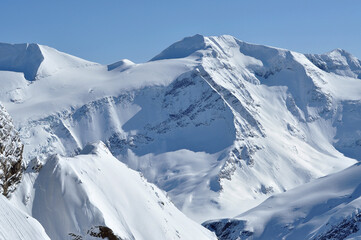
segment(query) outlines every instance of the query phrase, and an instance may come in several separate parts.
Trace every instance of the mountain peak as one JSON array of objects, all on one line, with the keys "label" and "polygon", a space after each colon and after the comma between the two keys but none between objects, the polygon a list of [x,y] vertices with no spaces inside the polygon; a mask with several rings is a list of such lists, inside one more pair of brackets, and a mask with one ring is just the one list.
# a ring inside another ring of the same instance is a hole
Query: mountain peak
[{"label": "mountain peak", "polygon": [[[208,53],[215,57],[222,55],[231,58],[236,53],[241,53],[247,56],[250,56],[257,59],[265,59],[265,61],[271,60],[279,57],[284,58],[290,51],[285,49],[249,43],[239,40],[233,36],[229,35],[211,36],[206,37],[198,34],[193,36],[185,38],[173,44],[149,61],[163,60],[168,59],[184,58],[194,54],[199,54],[196,56],[201,56],[203,53],[197,51],[204,50],[209,50]],[[246,61],[252,61],[250,58]]]},{"label": "mountain peak", "polygon": [[24,76],[27,80],[34,80],[36,76],[38,68],[43,61],[44,57],[40,49],[39,45],[34,43],[30,44],[25,43],[21,44],[16,44],[0,43],[0,70],[4,71],[8,71],[23,72]]},{"label": "mountain peak", "polygon": [[206,47],[205,38],[205,37],[199,34],[190,37],[186,37],[179,41],[171,45],[159,54],[150,60],[151,61],[152,61],[177,58],[183,58],[188,56],[195,52],[195,51],[203,49]]},{"label": "mountain peak", "polygon": [[121,60],[111,64],[107,65],[108,71],[111,71],[116,69],[117,70],[121,72],[126,70],[133,66],[134,64],[135,66],[135,63],[127,59],[123,59]]},{"label": "mountain peak", "polygon": [[25,79],[32,81],[43,76],[47,76],[63,68],[76,67],[96,64],[59,51],[50,47],[33,43],[30,44],[26,43],[16,44],[0,43],[0,71],[9,71],[20,72],[24,74]]},{"label": "mountain peak", "polygon": [[361,61],[354,56],[350,53],[343,49],[338,48],[323,54],[306,54],[305,56],[318,67],[323,70],[327,72],[331,72],[339,75],[357,78],[361,79]]},{"label": "mountain peak", "polygon": [[340,48],[337,48],[333,50],[320,55],[322,55],[327,56],[332,59],[336,59],[342,57],[347,61],[357,61],[357,58],[352,55],[352,54],[345,50]]},{"label": "mountain peak", "polygon": [[345,50],[340,48],[335,48],[337,49],[333,49],[332,51],[325,53],[328,54],[338,54],[347,55],[351,55],[350,53]]}]

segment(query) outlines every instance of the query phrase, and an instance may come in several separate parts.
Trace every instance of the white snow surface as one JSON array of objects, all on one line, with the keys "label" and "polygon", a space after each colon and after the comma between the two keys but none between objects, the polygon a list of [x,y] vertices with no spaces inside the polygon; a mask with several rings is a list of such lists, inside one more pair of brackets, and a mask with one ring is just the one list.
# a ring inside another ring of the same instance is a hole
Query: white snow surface
[{"label": "white snow surface", "polygon": [[133,66],[135,65],[135,63],[127,59],[122,59],[124,60],[121,60],[115,63],[111,64],[106,67],[108,67],[108,71],[113,71],[111,70],[119,71],[123,71],[127,70]]},{"label": "white snow surface", "polygon": [[[25,146],[24,153],[27,162],[35,158],[42,161],[52,154],[68,157],[76,155],[88,142],[103,141],[116,158],[142,173],[146,179],[166,191],[176,206],[193,219],[200,222],[210,219],[229,217],[252,208],[273,194],[286,191],[316,178],[344,169],[361,159],[361,81],[356,77],[357,69],[350,66],[351,72],[323,70],[306,55],[283,49],[246,43],[229,36],[207,37],[197,35],[177,42],[147,63],[136,64],[123,60],[108,71],[109,66],[76,63],[73,67],[57,68],[32,81],[26,80],[22,74],[10,69],[0,72],[0,99],[11,114]],[[329,64],[339,62],[350,65],[341,55],[333,54]],[[46,62],[56,64],[62,57],[44,54]],[[47,49],[56,55],[56,50]],[[69,67],[73,64],[69,59]]]},{"label": "white snow surface", "polygon": [[35,44],[12,44],[0,43],[0,70],[9,71],[21,72],[27,80],[36,80],[51,75],[64,68],[77,68],[97,64],[60,52],[55,49],[46,46]]},{"label": "white snow surface", "polygon": [[0,239],[5,240],[25,240],[50,240],[40,223],[29,215],[24,212],[20,210],[10,202],[7,198],[0,194]]},{"label": "white snow surface", "polygon": [[[69,234],[73,234],[87,238],[87,233],[92,227],[101,226],[107,226],[118,236],[122,239],[134,239],[138,240],[145,239],[216,239],[214,234],[188,218],[176,208],[166,196],[166,194],[154,185],[147,182],[140,173],[130,169],[116,159],[102,142],[87,145],[79,155],[69,158],[56,155],[49,157],[37,176],[35,178],[32,171],[25,172],[25,178],[33,179],[33,181],[27,181],[21,186],[13,197],[12,202],[27,211],[42,224],[50,238],[54,240],[73,239]],[[29,182],[34,182],[30,187]]]},{"label": "white snow surface", "polygon": [[[361,220],[361,166],[359,163],[342,171],[310,182],[284,193],[274,195],[269,198],[258,206],[232,219],[227,219],[211,221],[203,223],[210,228],[211,224],[214,228],[222,229],[222,235],[219,239],[224,240],[247,239],[257,240],[264,239],[328,239],[360,239],[361,235],[359,228]],[[227,224],[229,227],[222,228]]]}]

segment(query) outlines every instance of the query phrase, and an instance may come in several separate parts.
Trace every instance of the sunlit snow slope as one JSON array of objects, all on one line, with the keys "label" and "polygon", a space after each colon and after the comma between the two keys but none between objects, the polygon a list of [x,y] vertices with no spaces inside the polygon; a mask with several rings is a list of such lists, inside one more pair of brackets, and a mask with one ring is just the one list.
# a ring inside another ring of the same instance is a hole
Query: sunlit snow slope
[{"label": "sunlit snow slope", "polygon": [[82,60],[73,58],[65,64],[59,60],[63,54],[42,46],[56,55],[46,55],[42,50],[43,63],[54,62],[49,67],[59,65],[56,71],[36,75],[35,81],[28,81],[21,70],[6,68],[0,74],[0,99],[13,117],[25,145],[25,157],[27,161],[36,158],[41,161],[50,154],[57,153],[63,156],[74,156],[89,142],[102,140],[117,158],[132,168],[141,171],[146,179],[167,192],[176,206],[189,216],[200,222],[214,218],[232,217],[236,214],[255,206],[270,195],[288,190],[311,180],[345,168],[361,159],[361,83],[359,77],[359,60],[344,51],[338,50],[322,55],[306,55],[282,49],[246,43],[229,36],[207,37],[196,35],[175,43],[147,63],[135,64],[126,59],[108,66],[86,63]]},{"label": "sunlit snow slope", "polygon": [[30,80],[34,80],[51,75],[64,68],[76,68],[91,65],[95,65],[95,63],[89,62],[73,56],[63,53],[49,47],[36,44],[12,44],[0,43],[0,71],[10,71],[19,72],[24,74],[25,79]]},{"label": "sunlit snow slope", "polygon": [[27,214],[11,204],[8,199],[7,199],[2,195],[0,195],[0,239],[7,240],[7,239],[16,240],[22,240],[26,239],[29,240],[45,240],[50,239],[45,232],[43,228],[39,222]]},{"label": "sunlit snow slope", "polygon": [[34,178],[34,171],[30,169],[26,172],[22,183],[13,197],[12,201],[19,207],[27,211],[42,224],[50,238],[54,240],[73,239],[92,239],[88,233],[101,225],[109,228],[121,239],[149,240],[154,239],[216,239],[212,233],[197,223],[189,219],[175,207],[162,191],[152,184],[148,183],[139,173],[130,169],[113,157],[105,145],[100,142],[92,145],[87,145],[79,155],[71,158],[67,158],[54,155],[48,158],[45,165],[39,170],[39,174]]},{"label": "sunlit snow slope", "polygon": [[203,225],[216,232],[220,240],[241,240],[250,239],[254,240],[263,239],[282,239],[299,240],[311,239],[315,240],[328,239],[360,239],[361,235],[360,229],[361,215],[361,166],[360,163],[340,172],[313,181],[284,193],[278,194],[271,197],[258,206],[232,219],[224,219],[207,222]]}]

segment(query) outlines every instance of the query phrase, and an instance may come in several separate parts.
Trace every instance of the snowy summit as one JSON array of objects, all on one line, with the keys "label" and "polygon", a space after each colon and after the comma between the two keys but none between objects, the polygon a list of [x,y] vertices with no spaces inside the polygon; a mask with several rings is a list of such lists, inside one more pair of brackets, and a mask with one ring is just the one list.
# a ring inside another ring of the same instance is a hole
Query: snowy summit
[{"label": "snowy summit", "polygon": [[[126,59],[107,65],[93,63],[38,44],[0,44],[0,100],[12,118],[12,123],[24,147],[22,178],[8,198],[3,197],[4,206],[10,205],[15,213],[32,219],[26,222],[9,219],[32,229],[34,239],[91,239],[107,235],[122,239],[217,239],[258,239],[326,239],[333,236],[358,236],[358,213],[361,208],[357,201],[358,163],[361,158],[361,61],[344,50],[339,49],[323,54],[304,54],[284,49],[247,43],[227,35],[210,37],[194,35],[173,44],[147,62],[138,64]],[[20,231],[12,239],[22,239]],[[338,232],[332,232],[330,226],[337,226]]]}]

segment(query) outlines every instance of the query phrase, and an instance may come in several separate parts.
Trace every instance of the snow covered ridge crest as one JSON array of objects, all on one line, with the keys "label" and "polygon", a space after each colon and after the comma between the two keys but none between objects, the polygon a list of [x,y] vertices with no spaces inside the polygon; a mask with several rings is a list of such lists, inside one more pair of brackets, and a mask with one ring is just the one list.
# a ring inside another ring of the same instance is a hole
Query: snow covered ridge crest
[{"label": "snow covered ridge crest", "polygon": [[271,197],[258,206],[232,219],[215,220],[206,222],[202,225],[215,232],[220,240],[252,239],[256,240],[265,239],[311,239],[315,240],[328,239],[359,239],[361,235],[360,227],[361,217],[361,164],[357,163],[349,168],[337,173],[310,182],[287,192],[275,195]]},{"label": "snow covered ridge crest", "polygon": [[52,48],[34,43],[28,44],[14,44],[0,43],[0,71],[9,71],[20,72],[24,74],[25,79],[31,81],[48,76],[61,69],[87,66],[96,64],[61,52],[60,52]]},{"label": "snow covered ridge crest", "polygon": [[283,49],[246,43],[229,36],[207,37],[197,35],[177,42],[147,63],[134,64],[126,60],[108,66],[96,65],[76,68],[64,68],[29,84],[21,74],[11,71],[0,71],[0,98],[11,113],[25,145],[24,155],[27,162],[36,157],[40,162],[55,152],[64,158],[76,155],[90,142],[102,140],[116,158],[135,170],[142,172],[146,179],[166,191],[178,208],[199,222],[216,218],[233,217],[235,212],[240,213],[253,207],[272,194],[282,192],[311,180],[348,167],[361,158],[360,112],[361,80],[342,72],[324,71],[303,54]]},{"label": "snow covered ridge crest", "polygon": [[108,234],[116,239],[142,240],[155,239],[217,239],[211,232],[189,219],[174,206],[165,193],[152,184],[148,183],[139,173],[130,169],[115,159],[102,141],[86,146],[80,154],[71,158],[54,155],[48,158],[46,162],[37,175],[30,172],[25,173],[25,178],[35,177],[32,185],[23,184],[13,196],[12,202],[21,209],[25,209],[37,220],[41,223],[49,237],[54,240],[71,239],[97,239]]},{"label": "snow covered ridge crest", "polygon": [[307,54],[306,57],[318,67],[323,70],[328,72],[332,72],[338,74],[361,79],[361,61],[346,51],[342,49],[336,49],[324,54]]}]

